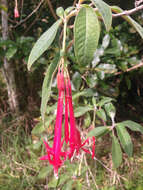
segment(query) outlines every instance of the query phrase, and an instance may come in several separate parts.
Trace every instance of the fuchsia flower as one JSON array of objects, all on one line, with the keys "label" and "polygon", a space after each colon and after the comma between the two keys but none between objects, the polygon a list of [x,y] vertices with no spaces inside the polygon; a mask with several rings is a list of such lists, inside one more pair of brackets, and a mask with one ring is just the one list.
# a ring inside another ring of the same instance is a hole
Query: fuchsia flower
[{"label": "fuchsia flower", "polygon": [[[41,157],[40,160],[48,160],[51,165],[53,165],[55,177],[58,177],[58,170],[62,165],[67,158],[70,159],[73,157],[74,153],[79,154],[80,149],[90,154],[90,152],[88,149],[84,148],[85,143],[89,143],[89,139],[86,140],[82,143],[79,130],[77,129],[75,120],[73,107],[72,100],[72,93],[70,81],[67,70],[64,74],[63,67],[62,70],[59,66],[57,77],[58,97],[57,111],[55,127],[53,147],[51,148],[45,140],[44,143],[46,148],[47,154],[47,155]],[[65,115],[64,120],[65,118],[64,129],[64,136],[65,136],[62,141],[62,127],[64,100],[64,95],[65,97]],[[93,159],[95,155],[95,139],[93,136],[92,157]],[[65,152],[62,152],[62,148],[64,144],[64,140],[67,145],[67,147],[69,143],[69,148],[66,148]],[[65,75],[66,77],[63,76]]]},{"label": "fuchsia flower", "polygon": [[18,8],[16,6],[14,9],[14,18],[18,18],[19,16]]},{"label": "fuchsia flower", "polygon": [[63,70],[61,73],[60,68],[57,77],[57,84],[59,93],[57,109],[57,113],[55,126],[54,139],[53,148],[50,148],[48,144],[44,140],[45,147],[46,145],[47,155],[40,158],[40,160],[48,160],[50,164],[52,164],[54,168],[54,173],[57,178],[58,176],[58,170],[61,166],[63,162],[63,160],[59,157],[63,157],[66,158],[66,154],[65,153],[61,151],[62,145],[63,143],[61,142],[62,124],[63,107],[64,93],[64,81]]}]

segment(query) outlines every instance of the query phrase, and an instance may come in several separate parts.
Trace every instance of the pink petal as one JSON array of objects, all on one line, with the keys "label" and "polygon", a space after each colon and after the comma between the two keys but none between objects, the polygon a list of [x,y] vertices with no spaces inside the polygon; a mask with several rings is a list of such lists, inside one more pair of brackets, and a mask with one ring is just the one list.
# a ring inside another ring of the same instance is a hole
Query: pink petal
[{"label": "pink petal", "polygon": [[41,160],[49,160],[49,157],[50,156],[46,155],[39,158]]}]

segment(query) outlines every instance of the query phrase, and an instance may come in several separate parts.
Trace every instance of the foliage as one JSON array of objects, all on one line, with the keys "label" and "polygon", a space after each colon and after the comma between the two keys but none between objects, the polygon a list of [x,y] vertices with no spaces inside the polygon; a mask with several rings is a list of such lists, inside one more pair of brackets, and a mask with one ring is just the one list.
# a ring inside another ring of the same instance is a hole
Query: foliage
[{"label": "foliage", "polygon": [[[136,148],[137,142],[134,142],[133,134],[143,134],[143,129],[141,125],[130,120],[123,121],[116,115],[117,109],[117,100],[120,96],[125,97],[127,94],[127,89],[132,90],[132,77],[137,75],[137,72],[128,73],[128,69],[138,65],[140,61],[140,52],[139,48],[142,44],[136,31],[143,37],[142,27],[134,20],[128,16],[122,17],[127,21],[112,27],[112,12],[119,13],[123,11],[118,7],[110,6],[102,1],[93,0],[91,5],[82,3],[77,15],[75,13],[80,7],[70,7],[65,10],[61,7],[57,9],[57,15],[61,18],[47,30],[47,24],[41,27],[42,31],[33,34],[39,38],[30,54],[31,44],[35,41],[33,37],[16,37],[16,40],[0,41],[0,51],[1,57],[5,55],[9,61],[18,60],[22,60],[27,61],[29,53],[28,68],[32,68],[37,69],[40,74],[43,70],[39,69],[39,65],[43,65],[46,71],[41,92],[38,92],[42,98],[41,105],[41,117],[36,118],[38,122],[32,130],[32,135],[33,141],[27,136],[23,138],[24,132],[18,126],[16,131],[18,137],[13,141],[9,141],[8,149],[4,147],[4,149],[1,153],[3,169],[0,175],[0,187],[5,185],[5,189],[9,189],[12,184],[15,189],[20,187],[24,189],[44,189],[48,183],[48,188],[79,189],[97,189],[97,185],[102,190],[119,188],[121,182],[126,190],[142,188],[142,173],[136,169],[139,180],[133,181],[133,175],[129,177],[127,176],[129,172],[135,168],[136,161],[139,169],[142,162],[136,154]],[[89,160],[88,156],[80,155],[80,160],[73,160],[72,165],[68,160],[61,170],[60,178],[57,181],[52,175],[52,168],[46,163],[41,163],[36,159],[43,154],[42,139],[48,139],[51,145],[53,137],[53,132],[57,100],[56,78],[55,76],[60,58],[64,57],[64,64],[69,68],[72,81],[73,96],[75,116],[83,138],[87,137],[96,137],[96,157],[94,161]],[[6,164],[7,155],[12,154],[12,160],[8,159]],[[1,185],[5,179],[9,184]],[[67,27],[74,23],[74,29]],[[110,181],[113,176],[115,181]],[[93,178],[97,179],[95,184]],[[104,24],[104,26],[101,21],[101,17]],[[46,32],[41,35],[44,30]],[[137,39],[139,43],[135,43]],[[75,21],[72,17],[75,16]],[[6,48],[4,52],[3,47]],[[16,168],[15,172],[13,168]]]}]

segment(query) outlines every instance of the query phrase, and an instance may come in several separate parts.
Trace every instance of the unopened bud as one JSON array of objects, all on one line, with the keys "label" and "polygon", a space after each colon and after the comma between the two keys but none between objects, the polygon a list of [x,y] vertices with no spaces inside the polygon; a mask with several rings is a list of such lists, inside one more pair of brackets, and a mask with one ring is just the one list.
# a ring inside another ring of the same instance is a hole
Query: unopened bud
[{"label": "unopened bud", "polygon": [[15,7],[14,10],[14,17],[17,18],[19,17],[19,13],[17,7]]}]

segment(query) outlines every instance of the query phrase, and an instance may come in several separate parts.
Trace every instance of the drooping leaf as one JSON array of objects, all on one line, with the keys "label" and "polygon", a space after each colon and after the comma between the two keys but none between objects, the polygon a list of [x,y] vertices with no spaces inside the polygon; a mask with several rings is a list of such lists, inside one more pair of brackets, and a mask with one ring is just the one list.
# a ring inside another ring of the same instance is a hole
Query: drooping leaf
[{"label": "drooping leaf", "polygon": [[93,110],[93,107],[89,106],[79,106],[74,110],[75,116],[75,117],[79,117],[83,115],[87,112]]},{"label": "drooping leaf", "polygon": [[127,154],[130,158],[131,157],[133,152],[133,146],[131,138],[125,127],[121,124],[119,124],[116,126],[118,137],[122,146],[124,150]]},{"label": "drooping leaf", "polygon": [[[143,27],[133,19],[129,16],[125,15],[122,15],[122,17],[134,27],[139,34],[140,34],[141,38],[143,38]],[[112,11],[116,13],[122,13],[123,11],[120,7],[116,6],[111,6]]]},{"label": "drooping leaf", "polygon": [[106,115],[104,110],[102,109],[100,109],[96,111],[97,116],[101,119],[105,121],[106,121]]},{"label": "drooping leaf", "polygon": [[127,127],[133,131],[137,131],[142,133],[143,135],[143,126],[142,126],[139,124],[133,121],[129,120],[122,122],[121,124]]},{"label": "drooping leaf", "polygon": [[94,10],[90,7],[82,7],[76,17],[74,25],[74,45],[75,55],[77,59],[77,61],[81,64],[79,65],[85,66],[89,64],[93,59],[93,56],[98,44],[99,37],[100,33],[100,28],[98,19]]},{"label": "drooping leaf", "polygon": [[41,107],[41,111],[42,119],[44,122],[44,118],[45,116],[47,103],[49,99],[51,91],[52,80],[56,69],[58,64],[59,58],[59,54],[56,56],[55,57],[53,61],[48,68],[48,69],[45,76],[42,88],[42,96]]},{"label": "drooping leaf", "polygon": [[57,31],[61,22],[61,20],[56,21],[46,32],[44,32],[35,44],[31,51],[30,56],[29,54],[28,65],[28,69],[29,71],[31,67],[34,62],[47,50],[52,43],[55,38]]},{"label": "drooping leaf", "polygon": [[120,145],[118,140],[116,136],[113,136],[112,139],[112,160],[115,168],[118,168],[122,162],[122,153]]},{"label": "drooping leaf", "polygon": [[104,105],[106,112],[109,116],[109,117],[113,118],[111,117],[115,117],[116,111],[116,110],[113,104],[109,102],[110,103],[108,103]]},{"label": "drooping leaf", "polygon": [[96,6],[103,19],[106,29],[108,32],[110,30],[112,22],[112,16],[111,7],[103,1],[101,0],[92,0],[92,1]]},{"label": "drooping leaf", "polygon": [[108,126],[99,126],[101,127],[97,127],[90,131],[87,136],[90,137],[94,136],[97,137],[104,135],[105,133],[109,132],[109,128],[106,127]]}]

